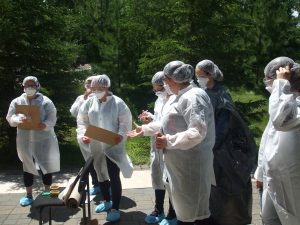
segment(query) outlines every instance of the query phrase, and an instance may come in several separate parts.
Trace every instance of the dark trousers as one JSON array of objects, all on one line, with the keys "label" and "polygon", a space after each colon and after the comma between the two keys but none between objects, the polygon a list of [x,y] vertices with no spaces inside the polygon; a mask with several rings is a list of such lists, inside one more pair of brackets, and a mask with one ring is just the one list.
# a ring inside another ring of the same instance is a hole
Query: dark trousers
[{"label": "dark trousers", "polygon": [[107,157],[106,156],[107,167],[110,180],[110,181],[99,182],[100,184],[100,188],[102,192],[104,200],[106,201],[110,201],[111,199],[109,191],[109,187],[111,186],[112,196],[112,204],[113,202],[112,208],[117,210],[119,209],[120,199],[121,201],[122,188],[120,176],[120,170],[118,166]]},{"label": "dark trousers", "polygon": [[93,166],[90,171],[90,172],[92,179],[92,183],[94,186],[98,186],[99,184],[99,183],[96,171],[95,172],[94,166]]},{"label": "dark trousers", "polygon": [[[29,187],[33,185],[34,175],[32,174],[27,172],[23,172],[23,178],[25,186],[25,187]],[[52,175],[51,173],[47,174],[44,175],[41,171],[40,171],[42,178],[44,186],[45,185],[51,185],[52,183]]]},{"label": "dark trousers", "polygon": [[215,225],[212,219],[210,218],[206,218],[208,219],[198,220],[194,221],[196,222],[183,222],[178,220],[177,223],[177,225]]}]

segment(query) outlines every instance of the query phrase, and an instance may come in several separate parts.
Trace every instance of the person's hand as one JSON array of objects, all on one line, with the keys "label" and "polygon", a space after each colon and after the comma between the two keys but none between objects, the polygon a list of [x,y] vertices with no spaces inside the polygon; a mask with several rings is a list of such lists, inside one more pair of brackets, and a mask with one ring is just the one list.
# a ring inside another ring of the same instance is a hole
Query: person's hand
[{"label": "person's hand", "polygon": [[41,121],[38,125],[37,129],[40,130],[44,130],[46,127],[47,126],[43,123]]},{"label": "person's hand", "polygon": [[291,74],[289,66],[284,67],[286,68],[281,67],[277,70],[276,71],[276,77],[277,79],[281,79],[290,80]]},{"label": "person's hand", "polygon": [[147,110],[145,111],[143,110],[141,114],[138,116],[139,120],[145,124],[147,124],[151,122],[152,120],[152,119],[148,111]]},{"label": "person's hand", "polygon": [[157,133],[156,135],[156,139],[155,144],[156,142],[156,148],[159,150],[161,150],[167,147],[167,141],[166,136],[161,133]]},{"label": "person's hand", "polygon": [[84,136],[83,135],[82,140],[84,144],[89,144],[90,142],[90,138],[86,136]]},{"label": "person's hand", "polygon": [[132,138],[136,137],[143,136],[144,133],[141,126],[136,125],[136,128],[133,130],[128,132],[127,135],[127,136]]},{"label": "person's hand", "polygon": [[91,93],[92,93],[91,89],[87,89],[84,94],[84,99],[86,100]]},{"label": "person's hand", "polygon": [[20,123],[25,123],[29,121],[27,117],[23,114],[19,114],[19,119]]},{"label": "person's hand", "polygon": [[263,188],[263,182],[256,180],[256,188],[259,189]]},{"label": "person's hand", "polygon": [[123,136],[119,135],[120,136],[116,137],[115,142],[116,140],[116,144],[118,144],[123,140]]}]

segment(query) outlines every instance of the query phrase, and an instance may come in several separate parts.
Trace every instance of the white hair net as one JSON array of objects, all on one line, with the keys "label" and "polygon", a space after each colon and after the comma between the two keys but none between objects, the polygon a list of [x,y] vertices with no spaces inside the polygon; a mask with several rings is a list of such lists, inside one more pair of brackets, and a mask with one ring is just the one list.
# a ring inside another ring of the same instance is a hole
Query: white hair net
[{"label": "white hair net", "polygon": [[181,83],[190,82],[192,79],[194,75],[194,69],[191,65],[187,64],[183,64],[183,65],[177,68],[170,77],[177,83]]},{"label": "white hair net", "polygon": [[280,57],[278,57],[270,61],[267,65],[264,70],[264,75],[269,78],[274,79],[276,78],[276,70],[277,70],[281,67],[291,66],[289,67],[292,68],[294,64],[294,61],[290,58],[282,56]]},{"label": "white hair net", "polygon": [[164,68],[163,71],[165,76],[169,76],[171,77],[176,69],[183,65],[184,63],[181,61],[173,61],[169,62]]},{"label": "white hair net", "polygon": [[111,85],[111,83],[109,77],[107,75],[103,74],[104,75],[97,75],[93,76],[91,84],[91,87],[98,85],[102,86],[103,87],[110,87]]},{"label": "white hair net", "polygon": [[91,80],[96,76],[90,76],[86,78],[85,82],[89,81],[93,81]]},{"label": "white hair net", "polygon": [[291,87],[293,91],[298,91],[299,93],[300,89],[300,64],[296,63],[295,63],[291,69],[291,77],[290,79]]},{"label": "white hair net", "polygon": [[23,86],[25,86],[26,82],[29,81],[33,81],[36,85],[38,89],[40,88],[40,84],[38,80],[35,76],[29,76],[25,77],[22,83]]},{"label": "white hair net", "polygon": [[164,77],[164,72],[162,71],[160,71],[156,73],[155,74],[152,78],[152,84],[164,85],[163,81]]},{"label": "white hair net", "polygon": [[205,60],[200,61],[196,66],[196,68],[202,69],[202,70],[211,75],[214,80],[218,81],[222,81],[224,77],[222,72],[215,63],[210,60],[205,59]]}]

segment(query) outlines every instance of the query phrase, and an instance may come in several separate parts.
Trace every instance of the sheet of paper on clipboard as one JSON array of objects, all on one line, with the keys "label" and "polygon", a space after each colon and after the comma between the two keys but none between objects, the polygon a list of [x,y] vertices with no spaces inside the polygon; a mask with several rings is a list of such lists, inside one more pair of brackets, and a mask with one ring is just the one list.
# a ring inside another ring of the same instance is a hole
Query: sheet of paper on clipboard
[{"label": "sheet of paper on clipboard", "polygon": [[40,110],[39,106],[33,105],[16,105],[16,113],[19,114],[24,114],[28,119],[26,122],[18,124],[18,128],[23,129],[30,130],[34,130],[38,128],[38,124],[40,123]]},{"label": "sheet of paper on clipboard", "polygon": [[94,139],[98,141],[106,143],[106,144],[113,145],[117,144],[117,141],[119,137],[121,137],[122,136],[118,134],[105,129],[101,128],[91,125],[89,125],[84,135],[92,139]]}]

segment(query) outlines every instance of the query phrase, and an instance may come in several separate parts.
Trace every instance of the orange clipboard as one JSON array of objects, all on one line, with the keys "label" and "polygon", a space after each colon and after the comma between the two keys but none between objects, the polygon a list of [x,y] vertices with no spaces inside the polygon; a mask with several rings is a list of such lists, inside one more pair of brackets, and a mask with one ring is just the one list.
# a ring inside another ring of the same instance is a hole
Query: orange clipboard
[{"label": "orange clipboard", "polygon": [[23,123],[19,124],[18,123],[18,128],[28,130],[34,130],[38,128],[38,124],[40,123],[40,107],[35,105],[16,105],[16,113],[19,114],[24,114],[29,120]]},{"label": "orange clipboard", "polygon": [[84,135],[92,139],[94,139],[98,141],[103,142],[110,145],[114,145],[117,144],[117,141],[120,136],[121,138],[121,135],[115,133],[108,130],[91,125],[89,125]]}]

